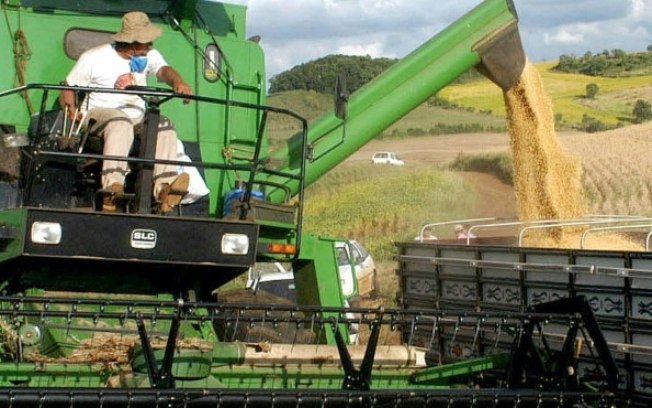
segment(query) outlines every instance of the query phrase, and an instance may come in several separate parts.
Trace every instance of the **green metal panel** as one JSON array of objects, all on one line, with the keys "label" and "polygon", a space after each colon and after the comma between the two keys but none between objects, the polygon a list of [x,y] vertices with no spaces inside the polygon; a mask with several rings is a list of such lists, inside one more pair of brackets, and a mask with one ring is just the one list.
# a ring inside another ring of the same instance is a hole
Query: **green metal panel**
[{"label": "green metal panel", "polygon": [[[8,226],[14,230],[15,238],[8,242],[7,247],[0,247],[0,262],[8,260],[22,255],[25,236],[26,227],[25,223],[27,212],[25,209],[14,209],[10,210],[5,210],[0,212],[0,226]],[[9,276],[5,276],[0,272],[0,281]],[[0,271],[3,271],[1,267]]]},{"label": "green metal panel", "polygon": [[[315,161],[309,162],[306,177],[306,186],[315,181],[381,132],[459,76],[481,62],[481,56],[475,49],[491,40],[494,36],[515,25],[517,20],[511,0],[486,0],[478,6],[351,96],[348,105],[349,116],[345,123],[331,114],[326,115],[310,126],[309,139],[313,144]],[[297,143],[275,154],[279,160],[284,160],[288,169],[298,170]],[[297,184],[293,183],[292,190],[297,192]]]},{"label": "green metal panel", "polygon": [[492,370],[505,369],[509,364],[511,353],[502,353],[484,357],[433,367],[429,367],[413,374],[412,380],[417,384],[447,381],[460,376],[470,376],[485,371]]},{"label": "green metal panel", "polygon": [[51,387],[103,387],[106,383],[109,372],[103,364],[63,364],[49,363],[45,365],[40,370],[35,369],[35,363],[0,363],[0,386],[8,386]]},{"label": "green metal panel", "polygon": [[[341,389],[344,372],[338,366],[308,367],[279,365],[274,367],[243,365],[228,365],[211,368],[211,377],[196,381],[185,381],[181,378],[177,380],[177,387],[182,388],[213,388],[222,387],[234,389],[242,388],[261,389]],[[105,387],[110,376],[121,372],[116,368],[113,373],[103,364],[46,364],[35,370],[35,363],[0,363],[0,386],[14,386],[18,384],[31,387],[62,387],[101,388]],[[391,367],[375,369],[373,376],[373,385],[375,389],[401,389],[405,388],[420,389],[437,388],[431,383],[414,384],[410,379],[415,370]],[[149,387],[149,382],[145,374],[125,371],[121,376],[121,382],[128,382],[137,387]]]},{"label": "green metal panel", "polygon": [[[335,249],[335,240],[322,237],[317,237],[304,233],[302,237],[301,253],[299,255],[299,260],[293,263],[297,296],[299,304],[310,305],[320,305],[324,307],[342,307],[345,301],[341,290],[338,265]],[[334,333],[330,330],[326,330],[326,344],[335,344]],[[348,335],[348,330],[345,325],[340,325],[340,329],[344,334],[345,339]]]}]

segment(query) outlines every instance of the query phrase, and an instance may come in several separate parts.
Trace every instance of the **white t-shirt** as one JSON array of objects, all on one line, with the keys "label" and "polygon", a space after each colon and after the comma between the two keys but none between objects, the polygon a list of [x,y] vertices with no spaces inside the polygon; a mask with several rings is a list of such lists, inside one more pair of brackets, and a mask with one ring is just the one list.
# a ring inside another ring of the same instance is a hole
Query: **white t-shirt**
[{"label": "white t-shirt", "polygon": [[[161,54],[157,50],[151,49],[147,55],[147,65],[143,73],[132,73],[130,67],[130,60],[122,57],[117,53],[112,44],[105,44],[88,50],[82,54],[66,78],[67,83],[72,86],[77,86],[121,89],[125,86],[118,86],[118,83],[142,86],[147,86],[146,75],[155,75],[162,66],[168,65]],[[143,115],[145,111],[145,102],[140,96],[115,93],[90,92],[81,106],[81,113],[94,108],[114,108],[122,110],[131,118],[137,118]]]}]

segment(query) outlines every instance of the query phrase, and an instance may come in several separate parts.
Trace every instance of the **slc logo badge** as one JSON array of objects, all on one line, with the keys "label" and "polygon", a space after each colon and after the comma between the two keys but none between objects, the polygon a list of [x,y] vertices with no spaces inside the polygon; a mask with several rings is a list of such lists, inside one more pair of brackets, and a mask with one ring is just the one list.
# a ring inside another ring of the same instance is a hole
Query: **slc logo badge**
[{"label": "slc logo badge", "polygon": [[134,229],[131,234],[131,247],[138,249],[152,249],[156,246],[157,238],[157,232],[153,230],[145,229]]}]

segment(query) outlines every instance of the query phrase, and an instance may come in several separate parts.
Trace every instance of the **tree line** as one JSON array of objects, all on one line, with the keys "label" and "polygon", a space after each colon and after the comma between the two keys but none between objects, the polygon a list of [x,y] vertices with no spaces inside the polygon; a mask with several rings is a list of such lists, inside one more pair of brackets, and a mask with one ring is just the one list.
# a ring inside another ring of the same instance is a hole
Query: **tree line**
[{"label": "tree line", "polygon": [[[321,93],[333,93],[337,75],[342,74],[346,79],[347,89],[351,94],[396,63],[399,59],[383,58],[373,58],[368,56],[330,55],[325,57],[298,65],[271,78],[270,83],[269,93],[274,93],[295,90],[311,90]],[[463,82],[482,77],[476,70],[470,70],[455,81]]]},{"label": "tree line", "polygon": [[395,63],[397,59],[383,58],[372,58],[368,56],[331,55],[319,59],[298,65],[270,79],[270,87],[269,92],[273,93],[294,90],[312,90],[322,93],[332,93],[334,88],[337,75],[341,74],[345,75],[349,92],[353,92]]},{"label": "tree line", "polygon": [[606,50],[600,53],[594,54],[590,52],[586,52],[583,56],[579,57],[572,55],[560,55],[558,64],[553,69],[559,72],[572,73],[577,73],[592,76],[597,76],[614,77],[640,75],[652,73],[652,45],[644,52],[636,52],[628,53],[620,49]]},{"label": "tree line", "polygon": [[[298,65],[271,78],[269,92],[274,93],[293,90],[313,90],[320,93],[332,93],[334,88],[337,75],[342,74],[346,77],[348,90],[352,93],[396,63],[399,59],[383,58],[373,58],[369,56],[331,55]],[[579,57],[565,54],[561,55],[557,64],[553,69],[559,72],[611,77],[641,75],[652,73],[652,44],[645,51],[628,53],[620,49],[608,50],[595,54],[588,52]],[[461,83],[481,78],[481,74],[475,70],[469,70],[454,82]]]}]

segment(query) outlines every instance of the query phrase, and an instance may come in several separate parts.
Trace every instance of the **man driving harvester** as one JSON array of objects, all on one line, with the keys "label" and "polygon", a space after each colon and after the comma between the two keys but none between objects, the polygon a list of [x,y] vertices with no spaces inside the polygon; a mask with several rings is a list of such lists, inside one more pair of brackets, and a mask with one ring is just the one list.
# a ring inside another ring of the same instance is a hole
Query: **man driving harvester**
[{"label": "man driving harvester", "polygon": [[[167,84],[178,94],[192,94],[191,88],[174,68],[168,65],[161,54],[153,48],[153,41],[162,35],[162,29],[153,25],[145,13],[136,11],[124,14],[121,31],[112,36],[114,43],[106,44],[84,51],[66,78],[66,85],[75,86],[122,89],[132,85],[147,86],[147,75],[155,75],[158,80]],[[131,94],[89,92],[80,106],[76,106],[74,90],[63,90],[60,95],[59,101],[67,116],[81,121],[81,129],[102,137],[104,142],[103,155],[128,156],[134,140],[134,127],[143,123],[145,112],[145,101],[137,95]],[[189,178],[187,173],[178,174],[175,164],[155,164],[153,174],[153,197],[158,204],[158,210],[163,213],[169,212],[178,205],[188,189]],[[118,197],[124,193],[125,177],[129,170],[127,161],[104,160],[102,168],[103,211],[115,212]],[[175,129],[169,121],[160,121],[155,156],[159,160],[177,160],[177,137]]]}]

